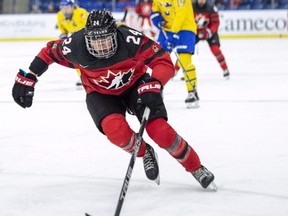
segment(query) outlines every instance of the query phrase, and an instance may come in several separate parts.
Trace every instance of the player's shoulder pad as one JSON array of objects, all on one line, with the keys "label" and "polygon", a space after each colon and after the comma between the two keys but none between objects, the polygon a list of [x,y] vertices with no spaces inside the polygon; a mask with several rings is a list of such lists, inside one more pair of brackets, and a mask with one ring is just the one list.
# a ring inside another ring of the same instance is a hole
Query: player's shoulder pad
[{"label": "player's shoulder pad", "polygon": [[64,19],[65,17],[61,10],[60,9],[57,13],[57,19]]},{"label": "player's shoulder pad", "polygon": [[116,26],[117,28],[121,27],[125,26],[123,27],[128,27],[124,22],[120,21],[118,21],[117,23],[116,21]]},{"label": "player's shoulder pad", "polygon": [[133,35],[138,36],[144,38],[143,32],[142,34],[140,31],[139,31],[130,27],[124,23],[122,22],[116,22],[117,30],[121,32],[120,33],[128,36],[129,35]]},{"label": "player's shoulder pad", "polygon": [[80,11],[78,12],[82,14],[83,13],[88,15],[89,13],[85,8],[77,7],[77,11]]},{"label": "player's shoulder pad", "polygon": [[76,62],[77,57],[76,57],[78,54],[83,52],[82,49],[86,50],[86,47],[84,33],[84,29],[82,29],[72,34],[69,38],[65,39],[62,43],[62,52],[65,57],[66,55],[66,58],[73,62]]},{"label": "player's shoulder pad", "polygon": [[119,42],[122,43],[126,43],[129,47],[129,49],[135,50],[135,51],[139,49],[139,48],[142,44],[143,38],[144,40],[145,35],[137,30],[131,28],[123,23],[119,22],[117,24],[117,32],[119,36]]}]

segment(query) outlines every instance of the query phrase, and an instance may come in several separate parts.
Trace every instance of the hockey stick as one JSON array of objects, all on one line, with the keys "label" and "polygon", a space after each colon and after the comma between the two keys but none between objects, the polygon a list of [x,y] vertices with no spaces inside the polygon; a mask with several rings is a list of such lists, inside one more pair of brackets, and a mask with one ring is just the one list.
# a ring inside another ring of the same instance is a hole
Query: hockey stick
[{"label": "hockey stick", "polygon": [[[176,57],[176,58],[180,65],[183,71],[184,75],[187,79],[187,80],[190,84],[192,87],[193,89],[194,87],[194,86],[187,73],[187,71],[184,66],[180,59],[180,58],[174,46],[172,45],[171,47],[173,52]],[[161,30],[166,40],[168,39],[168,35],[167,34],[163,28],[161,28]]]},{"label": "hockey stick", "polygon": [[[176,50],[175,49],[175,48],[172,44],[172,51],[176,57],[177,62],[179,62],[181,69],[182,67],[183,72],[190,84],[191,84],[192,88],[194,88],[194,87],[187,73],[187,71],[184,66],[180,59],[180,58]],[[163,28],[161,28],[161,30],[166,40],[168,39],[168,35],[167,34]]]},{"label": "hockey stick", "polygon": [[128,13],[128,9],[126,8],[124,12],[124,15],[121,21],[121,22],[125,23],[126,22],[126,18]]},{"label": "hockey stick", "polygon": [[144,111],[140,127],[139,131],[136,138],[136,144],[135,144],[129,164],[124,180],[119,197],[116,209],[114,216],[119,216],[124,202],[125,196],[127,192],[132,173],[134,166],[136,160],[137,154],[139,150],[142,139],[143,134],[150,114],[150,108],[148,107],[146,107]]},{"label": "hockey stick", "polygon": [[[126,174],[124,180],[119,197],[116,209],[114,216],[119,216],[121,211],[128,188],[134,166],[136,160],[137,154],[139,150],[142,139],[143,134],[150,114],[150,108],[146,106],[143,114],[141,123],[139,131],[136,138],[136,142],[131,157]],[[86,213],[85,213],[85,216],[92,216]]]},{"label": "hockey stick", "polygon": [[[173,48],[176,48],[172,45],[171,47],[173,52],[176,57],[176,59],[179,63],[183,71],[187,77],[188,78],[187,74],[186,74],[187,72],[184,67],[183,63],[181,62],[178,54],[176,50]],[[168,35],[167,34],[163,28],[161,28],[161,30],[166,40],[168,39]]]}]

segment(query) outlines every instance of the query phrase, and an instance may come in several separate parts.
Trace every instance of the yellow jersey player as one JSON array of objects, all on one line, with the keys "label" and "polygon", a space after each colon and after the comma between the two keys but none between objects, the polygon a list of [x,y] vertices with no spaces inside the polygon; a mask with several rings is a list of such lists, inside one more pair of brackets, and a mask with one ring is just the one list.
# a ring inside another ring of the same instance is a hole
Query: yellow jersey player
[{"label": "yellow jersey player", "polygon": [[177,53],[179,58],[177,60],[178,67],[182,67],[184,74],[184,78],[186,82],[186,86],[188,91],[188,96],[185,101],[188,108],[195,108],[199,107],[199,99],[197,91],[197,83],[195,67],[192,61],[192,54],[194,54],[196,37],[197,27],[194,18],[193,8],[190,0],[153,0],[151,16],[151,20],[156,27],[160,29],[160,32],[157,40],[163,48],[171,54],[173,47]]},{"label": "yellow jersey player", "polygon": [[[60,5],[60,10],[57,14],[57,25],[61,33],[59,37],[61,38],[59,39],[65,39],[70,36],[75,32],[85,27],[87,19],[89,13],[83,8],[78,7],[75,3],[74,0],[61,0]],[[76,86],[80,87],[82,84],[80,80],[76,82]],[[76,69],[78,75],[80,76],[80,70]]]}]

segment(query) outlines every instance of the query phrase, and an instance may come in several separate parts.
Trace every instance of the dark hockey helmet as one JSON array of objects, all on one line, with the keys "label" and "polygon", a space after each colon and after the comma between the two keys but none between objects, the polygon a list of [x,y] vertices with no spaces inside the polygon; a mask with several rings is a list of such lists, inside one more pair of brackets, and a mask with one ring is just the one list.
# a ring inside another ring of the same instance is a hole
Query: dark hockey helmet
[{"label": "dark hockey helmet", "polygon": [[74,1],[75,0],[61,0],[60,5],[60,9],[63,14],[65,17],[65,19],[71,20],[72,18],[73,13],[74,9],[74,8],[76,5]]},{"label": "dark hockey helmet", "polygon": [[116,21],[113,17],[111,11],[104,9],[102,10],[95,10],[91,11],[87,19],[87,22],[85,28],[85,40],[87,48],[90,54],[100,59],[104,59],[109,58],[115,54],[118,46],[117,41]]}]

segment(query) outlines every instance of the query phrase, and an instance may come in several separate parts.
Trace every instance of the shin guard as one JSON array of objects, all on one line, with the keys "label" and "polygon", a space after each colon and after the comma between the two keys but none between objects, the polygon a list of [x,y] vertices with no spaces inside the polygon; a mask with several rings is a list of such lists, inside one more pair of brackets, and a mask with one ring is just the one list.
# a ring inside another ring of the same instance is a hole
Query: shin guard
[{"label": "shin guard", "polygon": [[[136,142],[136,136],[135,132],[131,129],[126,120],[124,116],[120,114],[112,114],[107,116],[102,120],[101,125],[105,134],[110,142],[118,146],[124,150],[130,153],[132,153],[133,150]],[[141,157],[145,154],[146,148],[146,144],[142,138],[142,140],[137,157],[138,156]]]},{"label": "shin guard", "polygon": [[210,48],[212,52],[216,58],[219,63],[221,68],[222,68],[223,71],[227,70],[228,67],[227,66],[226,61],[223,54],[222,53],[219,46],[217,45],[211,45]]},{"label": "shin guard", "polygon": [[197,85],[197,83],[196,70],[194,65],[192,62],[192,55],[188,53],[180,53],[179,56],[181,62],[183,66],[184,67],[183,72],[184,79],[186,83],[186,87],[188,91],[188,92],[192,92]]},{"label": "shin guard", "polygon": [[150,120],[147,124],[146,131],[153,141],[157,143],[160,147],[166,149],[169,153],[172,156],[185,168],[187,172],[192,172],[196,170],[200,167],[200,160],[197,154],[193,149],[182,137],[178,135],[174,129],[169,125],[167,121],[162,118],[156,118],[158,119]]}]

